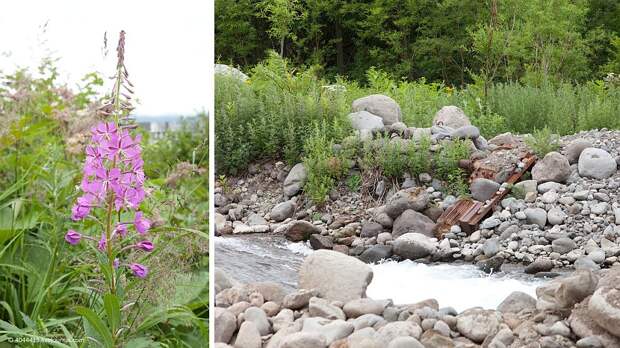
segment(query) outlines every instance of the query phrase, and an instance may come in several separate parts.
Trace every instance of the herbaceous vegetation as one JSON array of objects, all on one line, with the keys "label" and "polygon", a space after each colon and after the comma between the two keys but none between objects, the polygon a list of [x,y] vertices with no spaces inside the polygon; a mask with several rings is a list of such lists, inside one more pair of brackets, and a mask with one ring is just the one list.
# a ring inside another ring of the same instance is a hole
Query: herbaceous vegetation
[{"label": "herbaceous vegetation", "polygon": [[36,76],[24,71],[2,76],[0,91],[0,114],[3,126],[0,135],[0,312],[0,345],[32,347],[204,347],[208,341],[208,229],[206,118],[200,115],[177,131],[165,133],[161,139],[153,139],[139,128],[131,115],[133,87],[124,64],[124,32],[121,33],[117,50],[118,61],[113,80],[112,92],[102,98],[95,92],[105,81],[94,74],[88,75],[76,92],[58,83],[56,71],[51,60],[44,62]]},{"label": "herbaceous vegetation", "polygon": [[368,1],[216,0],[216,57],[220,63],[236,66],[250,76],[244,82],[227,76],[216,76],[216,170],[220,175],[240,174],[254,160],[284,159],[291,164],[303,161],[309,169],[306,191],[315,201],[324,202],[327,193],[342,179],[351,180],[347,166],[356,161],[363,172],[361,183],[381,177],[396,181],[407,175],[431,172],[450,182],[446,190],[458,193],[464,191],[463,173],[453,160],[466,151],[463,145],[443,146],[431,156],[424,139],[413,143],[384,140],[346,145],[346,138],[352,134],[347,117],[353,100],[371,94],[382,94],[392,97],[401,107],[404,123],[410,127],[429,127],[436,111],[447,104],[461,107],[486,138],[505,132],[529,134],[528,142],[541,155],[557,148],[555,137],[588,129],[620,127],[620,64],[620,5],[617,1],[597,0],[560,0],[545,2],[529,0],[489,1]]}]

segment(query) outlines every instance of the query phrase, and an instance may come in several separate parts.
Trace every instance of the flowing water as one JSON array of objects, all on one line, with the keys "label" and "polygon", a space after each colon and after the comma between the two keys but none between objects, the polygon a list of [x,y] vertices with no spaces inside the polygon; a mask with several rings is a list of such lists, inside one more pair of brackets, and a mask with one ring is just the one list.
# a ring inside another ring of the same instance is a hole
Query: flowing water
[{"label": "flowing water", "polygon": [[[406,260],[402,262],[390,261],[372,265],[374,273],[373,280],[367,290],[368,297],[375,299],[391,299],[397,304],[413,303],[431,298],[437,299],[441,307],[451,306],[458,311],[477,306],[489,309],[493,309],[513,291],[522,291],[535,297],[535,289],[545,281],[525,275],[520,269],[489,275],[478,270],[475,266],[468,264],[422,264]],[[291,290],[297,287],[297,272],[304,258],[312,252],[311,248],[303,243],[291,243],[280,237],[265,235],[246,235],[230,237],[215,237],[215,267],[223,270],[229,275],[240,282],[276,281]]]}]

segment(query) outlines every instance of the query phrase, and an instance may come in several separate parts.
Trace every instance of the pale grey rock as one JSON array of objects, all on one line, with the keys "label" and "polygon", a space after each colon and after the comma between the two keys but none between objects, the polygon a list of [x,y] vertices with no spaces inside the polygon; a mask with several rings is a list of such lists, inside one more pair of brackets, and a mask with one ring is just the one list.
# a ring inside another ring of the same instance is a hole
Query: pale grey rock
[{"label": "pale grey rock", "polygon": [[356,99],[352,104],[352,112],[366,111],[374,115],[378,116],[383,120],[383,124],[387,126],[402,121],[401,109],[394,99],[384,95],[376,94]]},{"label": "pale grey rock", "polygon": [[458,107],[451,105],[442,107],[435,115],[432,122],[433,126],[446,126],[455,129],[459,128],[464,126],[471,125],[470,121],[463,111]]},{"label": "pale grey rock", "polygon": [[502,320],[502,316],[499,312],[492,310],[485,310],[478,308],[474,308],[465,311],[457,316],[457,323],[456,328],[462,335],[477,343],[481,343],[489,336],[493,336],[499,331]]},{"label": "pale grey rock", "polygon": [[261,336],[259,332],[254,323],[249,321],[244,321],[241,325],[236,337],[234,345],[235,348],[262,348],[262,343]]},{"label": "pale grey rock", "polygon": [[314,252],[305,259],[300,268],[299,275],[299,287],[305,289],[316,289],[323,298],[345,302],[356,299],[366,297],[366,288],[371,281],[373,276],[372,269],[368,265],[357,259],[335,251],[325,250],[319,250]]},{"label": "pale grey rock", "polygon": [[393,253],[403,258],[414,260],[425,257],[434,253],[437,248],[437,243],[433,241],[428,237],[419,233],[407,233],[394,240],[393,245]]},{"label": "pale grey rock", "polygon": [[578,164],[579,176],[600,179],[606,179],[615,173],[617,168],[617,164],[615,160],[607,151],[593,147],[584,149],[580,155]]},{"label": "pale grey rock", "polygon": [[544,209],[540,208],[527,208],[524,212],[529,223],[536,224],[541,227],[545,227],[547,220],[547,213]]},{"label": "pale grey rock", "polygon": [[214,323],[214,330],[215,342],[229,343],[234,333],[237,329],[237,321],[235,315],[231,312],[223,308],[215,307],[214,310],[215,314]]},{"label": "pale grey rock", "polygon": [[368,130],[373,131],[378,130],[382,130],[384,127],[383,119],[380,117],[370,113],[366,111],[358,111],[348,115],[349,120],[353,129],[360,130]]},{"label": "pale grey rock", "polygon": [[307,172],[303,163],[297,163],[290,171],[284,181],[283,188],[284,194],[290,197],[295,195],[300,192],[304,185],[307,179]]},{"label": "pale grey rock", "polygon": [[296,208],[296,205],[291,201],[287,201],[280,203],[273,207],[270,214],[270,218],[276,222],[280,222],[285,220],[293,215]]},{"label": "pale grey rock", "polygon": [[244,313],[244,318],[246,322],[252,322],[256,328],[259,332],[261,336],[267,335],[267,334],[271,333],[271,326],[268,320],[266,313],[261,309],[257,307],[249,307]]},{"label": "pale grey rock", "polygon": [[327,346],[326,339],[322,334],[314,332],[297,332],[286,336],[282,339],[278,348],[326,348]]},{"label": "pale grey rock", "polygon": [[520,291],[514,291],[499,304],[497,308],[498,311],[504,313],[518,313],[524,310],[534,310],[536,307],[536,300],[530,295]]}]

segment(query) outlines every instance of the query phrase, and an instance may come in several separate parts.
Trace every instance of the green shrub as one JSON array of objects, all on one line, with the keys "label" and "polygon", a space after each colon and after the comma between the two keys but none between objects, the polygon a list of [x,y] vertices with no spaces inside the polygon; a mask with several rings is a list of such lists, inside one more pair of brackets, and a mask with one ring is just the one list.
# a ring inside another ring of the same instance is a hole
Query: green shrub
[{"label": "green shrub", "polygon": [[458,166],[459,160],[469,158],[470,151],[466,141],[446,141],[441,144],[440,149],[433,156],[434,173],[437,178],[443,181],[446,186],[444,187],[445,191],[452,194],[463,195],[467,194],[469,187],[466,181],[466,172]]},{"label": "green shrub", "polygon": [[327,195],[335,186],[336,180],[342,175],[344,164],[335,155],[333,149],[334,142],[329,139],[325,130],[327,124],[323,123],[320,124],[316,123],[311,135],[306,140],[304,147],[304,154],[303,162],[307,172],[307,181],[304,186],[304,192],[310,197],[312,201],[318,204],[323,204],[326,200]]},{"label": "green shrub", "polygon": [[357,174],[352,174],[354,175],[349,176],[347,180],[347,186],[350,191],[355,192],[359,191],[361,187],[362,183],[362,179],[361,175]]},{"label": "green shrub", "polygon": [[423,136],[417,143],[413,143],[412,146],[409,146],[407,155],[408,163],[408,167],[411,175],[416,178],[422,173],[430,173],[432,168],[431,154],[430,150],[431,146],[431,139],[427,136]]},{"label": "green shrub", "polygon": [[539,158],[543,158],[547,153],[559,150],[560,144],[560,140],[558,135],[553,133],[549,127],[545,127],[534,131],[533,135],[528,135],[525,139],[525,141],[528,146]]},{"label": "green shrub", "polygon": [[234,174],[244,170],[251,160],[275,158],[284,158],[291,164],[297,162],[301,159],[305,141],[311,132],[312,125],[316,122],[326,121],[335,126],[325,130],[329,139],[341,139],[348,131],[345,117],[349,108],[341,91],[323,88],[327,83],[318,78],[316,70],[312,68],[295,71],[289,68],[286,61],[273,53],[265,62],[256,66],[252,71],[250,80],[243,82],[229,76],[216,75],[215,111],[216,135],[216,154],[217,172],[225,174]]}]

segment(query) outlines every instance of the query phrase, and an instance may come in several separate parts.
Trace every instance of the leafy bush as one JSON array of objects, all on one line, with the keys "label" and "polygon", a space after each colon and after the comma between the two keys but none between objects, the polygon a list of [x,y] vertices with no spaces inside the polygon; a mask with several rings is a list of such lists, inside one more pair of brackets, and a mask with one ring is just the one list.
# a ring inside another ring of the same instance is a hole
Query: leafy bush
[{"label": "leafy bush", "polygon": [[447,141],[442,143],[440,149],[434,154],[433,161],[433,167],[435,176],[439,179],[443,181],[446,186],[445,191],[453,194],[462,195],[468,194],[469,186],[466,181],[466,172],[459,167],[459,160],[469,158],[470,151],[466,141]]},{"label": "leafy bush", "polygon": [[546,154],[550,152],[557,151],[560,147],[560,140],[558,134],[553,134],[549,127],[545,127],[534,131],[533,135],[529,135],[525,138],[525,142],[539,158],[543,158]]},{"label": "leafy bush", "polygon": [[306,140],[304,147],[304,154],[303,162],[308,174],[306,183],[304,186],[304,191],[316,204],[323,204],[326,200],[327,195],[335,186],[337,181],[348,171],[351,166],[351,153],[347,151],[334,152],[334,142],[328,137],[326,128],[332,126],[324,122],[320,123],[316,123],[311,134]]},{"label": "leafy bush", "polygon": [[218,173],[234,174],[245,169],[250,159],[284,158],[291,164],[300,161],[306,138],[312,133],[313,124],[325,121],[330,124],[338,124],[342,127],[325,129],[328,138],[335,139],[342,138],[345,116],[349,107],[340,91],[323,88],[327,83],[317,78],[314,68],[298,71],[291,70],[284,60],[273,54],[269,59],[254,68],[250,80],[244,83],[230,76],[216,76],[215,114],[216,132],[216,160]]}]

